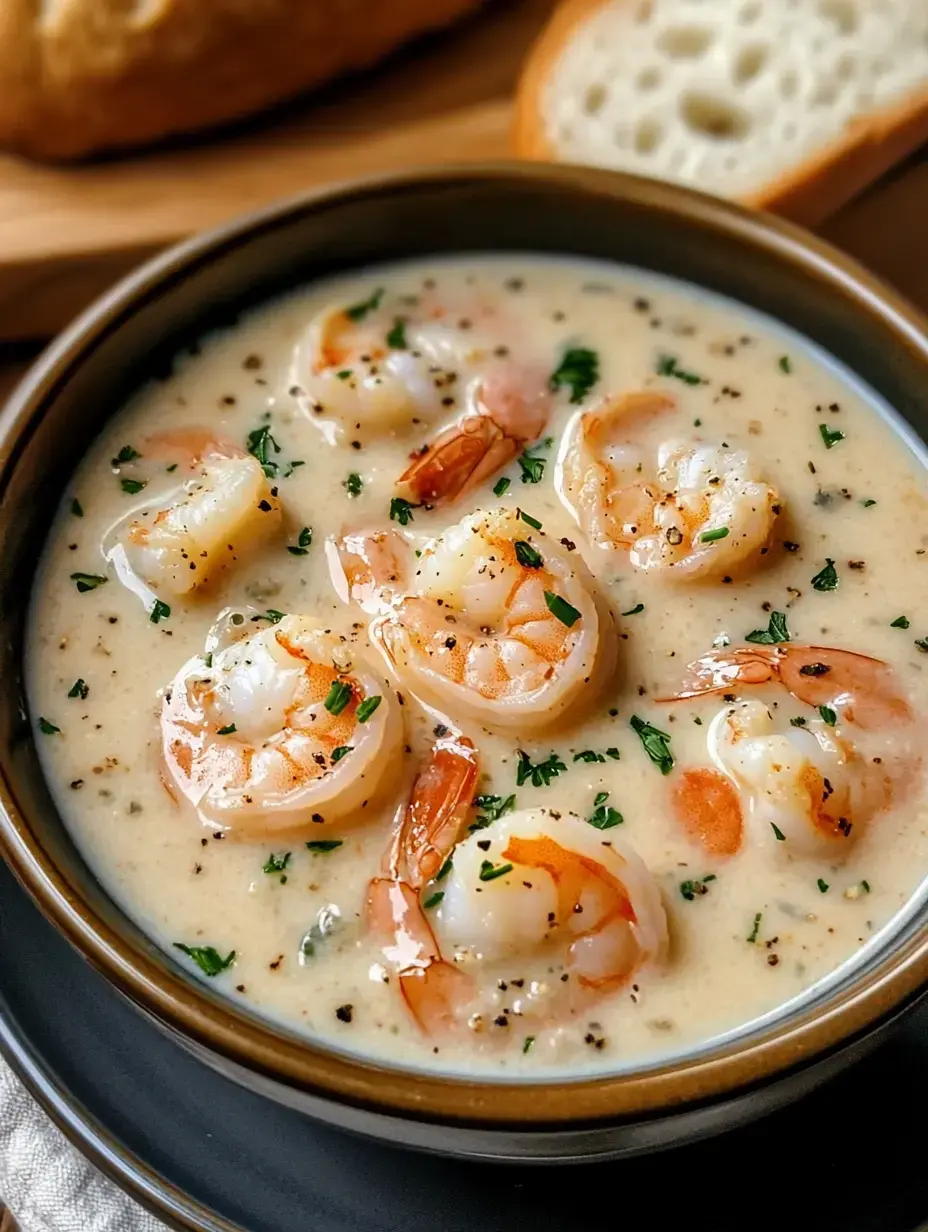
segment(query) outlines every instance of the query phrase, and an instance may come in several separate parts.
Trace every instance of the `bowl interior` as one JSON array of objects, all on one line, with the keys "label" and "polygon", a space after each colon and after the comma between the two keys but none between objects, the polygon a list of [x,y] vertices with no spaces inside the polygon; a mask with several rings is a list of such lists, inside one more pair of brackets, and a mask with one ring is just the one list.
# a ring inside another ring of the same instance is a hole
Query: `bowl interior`
[{"label": "bowl interior", "polygon": [[[86,314],[52,347],[8,406],[0,423],[0,668],[7,685],[0,706],[0,767],[6,849],[15,870],[65,931],[135,998],[159,1013],[184,1002],[190,1015],[184,1026],[202,1042],[216,1044],[205,1021],[252,1019],[252,1031],[265,1042],[250,1054],[254,1064],[272,1072],[288,1047],[294,1051],[291,1077],[311,1045],[230,1006],[226,1000],[183,976],[108,897],[76,851],[44,785],[27,716],[23,676],[25,618],[34,569],[60,493],[76,463],[104,422],[141,383],[169,369],[172,356],[204,331],[233,321],[238,313],[270,295],[306,281],[362,265],[450,252],[531,251],[607,259],[672,276],[731,297],[786,323],[841,360],[899,412],[923,439],[928,431],[928,341],[907,309],[860,270],[796,231],[700,196],[648,181],[582,170],[501,167],[383,181],[284,206],[172,251],[133,276]],[[365,1097],[361,1077],[353,1097]]]}]

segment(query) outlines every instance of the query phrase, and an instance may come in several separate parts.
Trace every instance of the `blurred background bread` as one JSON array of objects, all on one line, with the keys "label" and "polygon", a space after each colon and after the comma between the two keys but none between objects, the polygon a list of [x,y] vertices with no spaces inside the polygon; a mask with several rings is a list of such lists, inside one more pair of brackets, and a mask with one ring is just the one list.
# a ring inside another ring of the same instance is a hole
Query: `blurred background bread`
[{"label": "blurred background bread", "polygon": [[0,0],[0,145],[33,156],[60,159],[143,143],[245,116],[326,81],[343,72],[366,67],[411,37],[442,25],[479,6],[482,0]]},{"label": "blurred background bread", "polygon": [[530,54],[520,82],[514,133],[516,152],[523,156],[596,164],[668,179],[779,212],[809,224],[823,219],[928,138],[928,0],[564,0]]}]

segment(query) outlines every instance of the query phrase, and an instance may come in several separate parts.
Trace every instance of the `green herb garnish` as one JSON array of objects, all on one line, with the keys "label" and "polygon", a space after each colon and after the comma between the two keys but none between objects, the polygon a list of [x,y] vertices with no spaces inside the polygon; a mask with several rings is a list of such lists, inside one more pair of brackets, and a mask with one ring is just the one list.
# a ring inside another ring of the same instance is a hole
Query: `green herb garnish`
[{"label": "green herb garnish", "polygon": [[471,832],[486,828],[514,808],[516,797],[513,793],[504,798],[498,795],[482,794],[474,798],[474,805],[482,811],[476,816],[475,821],[467,828]]},{"label": "green herb garnish", "polygon": [[624,617],[628,617],[639,613],[645,610],[645,605],[639,602],[631,609],[620,614]]},{"label": "green herb garnish", "polygon": [[379,694],[364,699],[357,708],[356,717],[358,723],[364,723],[370,718],[380,705],[382,698]]},{"label": "green herb garnish", "polygon": [[449,856],[444,863],[433,880],[437,883],[444,879],[450,872],[453,866],[453,857]]},{"label": "green herb garnish", "polygon": [[307,554],[312,543],[313,533],[310,527],[303,527],[299,533],[296,545],[288,545],[287,549],[289,553],[295,556],[303,556]]},{"label": "green herb garnish", "polygon": [[234,723],[222,727],[216,730],[218,735],[228,735],[236,733],[237,729]]},{"label": "green herb garnish", "polygon": [[594,797],[594,812],[586,819],[587,823],[599,830],[606,830],[623,823],[624,817],[615,809],[607,804],[609,792],[601,791]]},{"label": "green herb garnish", "polygon": [[61,729],[43,717],[41,715],[38,719],[38,726],[40,731],[44,734],[48,735],[60,733]]},{"label": "green herb garnish", "polygon": [[377,310],[384,294],[384,288],[380,287],[376,289],[368,299],[345,308],[345,315],[355,322],[361,321],[371,312]]},{"label": "green herb garnish", "polygon": [[359,474],[352,472],[343,482],[343,486],[350,497],[356,497],[361,493],[363,486],[363,480]]},{"label": "green herb garnish", "polygon": [[771,822],[771,827],[773,831],[775,837],[777,841],[781,842],[785,841],[785,836],[781,830],[775,825],[777,824]]},{"label": "green herb garnish", "polygon": [[676,378],[690,385],[697,385],[702,383],[702,378],[694,373],[685,371],[678,366],[676,357],[668,355],[661,355],[658,360],[656,370],[658,375]]},{"label": "green herb garnish", "polygon": [[544,591],[544,597],[547,607],[554,617],[570,629],[581,617],[581,613],[563,598],[552,592]]},{"label": "green herb garnish", "polygon": [[314,840],[305,843],[305,847],[315,854],[325,854],[333,851],[343,845],[343,840]]},{"label": "green herb garnish", "polygon": [[670,736],[649,724],[637,716],[632,716],[629,721],[632,728],[638,735],[649,758],[659,767],[663,775],[669,774],[674,764],[674,759],[669,747]]},{"label": "green herb garnish", "polygon": [[70,574],[70,579],[75,582],[76,587],[79,593],[84,593],[93,590],[106,583],[108,579],[104,576],[79,572]]},{"label": "green herb garnish", "polygon": [[915,646],[923,653],[928,653],[928,637],[923,639],[915,639],[914,642]]},{"label": "green herb garnish", "polygon": [[353,746],[338,746],[332,751],[331,760],[334,765],[336,763],[353,750]]},{"label": "green herb garnish", "polygon": [[817,886],[820,892],[824,894],[828,891],[830,887],[828,883],[821,878],[817,878]]},{"label": "green herb garnish", "polygon": [[551,780],[568,769],[557,753],[553,753],[544,761],[534,765],[527,754],[521,749],[517,751],[518,763],[516,771],[517,786],[521,787],[529,779],[534,787],[549,786]]},{"label": "green herb garnish", "polygon": [[89,687],[83,679],[79,677],[68,691],[68,698],[79,698],[84,701],[89,693]]},{"label": "green herb garnish", "polygon": [[519,540],[514,543],[516,556],[519,563],[524,567],[530,569],[540,569],[543,565],[543,559],[539,552],[527,542]]},{"label": "green herb garnish", "polygon": [[125,445],[120,450],[116,456],[111,460],[111,464],[115,467],[135,460],[143,456],[135,450],[131,445]]},{"label": "green herb garnish", "polygon": [[700,542],[707,543],[717,541],[726,538],[730,533],[728,527],[721,527],[700,533]]},{"label": "green herb garnish", "polygon": [[82,507],[76,496],[71,503],[70,510],[72,515],[78,517],[83,517],[84,515]]},{"label": "green herb garnish", "polygon": [[413,510],[419,507],[400,497],[394,497],[391,499],[389,515],[390,519],[397,521],[403,526],[408,525],[414,518]]},{"label": "green herb garnish", "polygon": [[694,901],[696,897],[703,896],[709,892],[709,888],[707,883],[716,880],[716,875],[711,873],[697,879],[689,879],[684,881],[679,884],[679,889],[682,897],[688,901]]},{"label": "green herb garnish", "polygon": [[565,386],[571,389],[570,403],[575,404],[580,403],[597,382],[599,378],[599,365],[597,352],[584,348],[567,348],[558,366],[549,379],[549,387],[555,391]]},{"label": "green herb garnish", "polygon": [[483,882],[491,881],[512,871],[513,867],[511,863],[495,866],[488,860],[484,860],[481,864],[479,875],[479,879]]},{"label": "green herb garnish", "polygon": [[834,561],[830,558],[826,558],[826,566],[810,580],[814,589],[824,592],[836,590],[839,584],[839,579],[836,571],[834,567]]},{"label": "green herb garnish", "polygon": [[770,616],[767,630],[755,630],[746,635],[746,642],[758,644],[775,644],[789,642],[791,638],[787,625],[787,619],[785,613],[773,611]]},{"label": "green herb garnish", "polygon": [[831,449],[837,443],[845,438],[845,433],[839,429],[830,429],[825,423],[819,423],[819,430],[823,441],[827,449]]},{"label": "green herb garnish", "polygon": [[523,1056],[527,1054],[531,1051],[535,1041],[535,1036],[526,1036],[523,1042],[522,1049]]},{"label": "green herb garnish", "polygon": [[542,523],[528,514],[523,509],[517,509],[517,515],[518,517],[536,530],[542,530]]},{"label": "green herb garnish", "polygon": [[138,480],[127,478],[123,478],[120,482],[121,489],[124,493],[132,495],[139,493],[147,486],[147,481]]},{"label": "green herb garnish", "polygon": [[[279,856],[271,853],[262,867],[262,871],[267,875],[283,874],[285,869],[287,869],[291,859],[291,852],[288,851]],[[287,882],[286,876],[280,876],[281,883]]]},{"label": "green herb garnish", "polygon": [[151,623],[155,624],[159,623],[162,619],[167,619],[171,614],[171,610],[170,606],[159,599],[156,599],[149,613],[149,619]]},{"label": "green herb garnish", "polygon": [[395,349],[407,349],[407,344],[405,331],[406,325],[405,320],[400,317],[396,317],[392,326],[386,336],[386,342],[389,347]]},{"label": "green herb garnish", "polygon": [[352,697],[352,688],[348,683],[334,679],[324,703],[325,708],[334,716],[340,715],[348,705]]},{"label": "green herb garnish", "polygon": [[755,943],[758,939],[761,922],[763,917],[761,912],[757,912],[754,917],[752,930],[746,939],[749,943]]},{"label": "green herb garnish", "polygon": [[501,477],[494,486],[493,491],[495,496],[500,497],[507,491],[511,484],[511,480],[506,477]]},{"label": "green herb garnish", "polygon": [[822,719],[828,726],[835,727],[837,720],[837,716],[835,711],[831,708],[825,705],[821,705],[817,708]]},{"label": "green herb garnish", "polygon": [[910,622],[906,616],[900,616],[890,623],[890,627],[896,628],[907,629],[910,627]]},{"label": "green herb garnish", "polygon": [[425,909],[431,909],[439,905],[444,897],[444,891],[436,891],[427,899],[425,901],[423,905]]},{"label": "green herb garnish", "polygon": [[543,477],[546,462],[544,458],[534,456],[525,451],[517,459],[521,472],[521,482],[536,484],[540,482]]},{"label": "green herb garnish", "polygon": [[174,947],[180,950],[192,959],[206,976],[215,977],[231,966],[236,957],[236,951],[232,951],[223,959],[213,946],[188,946],[182,943],[174,943]]},{"label": "green herb garnish", "polygon": [[270,426],[266,424],[250,432],[247,439],[247,451],[258,460],[268,478],[274,478],[278,472],[278,465],[271,460],[269,452],[271,448],[276,453],[280,453],[280,446],[272,435]]},{"label": "green herb garnish", "polygon": [[876,500],[869,498],[861,499],[860,503],[862,507],[867,508],[871,507],[877,504]]},{"label": "green herb garnish", "polygon": [[790,374],[792,371],[792,367],[790,357],[787,355],[782,355],[778,361],[778,365],[781,371],[786,374]]}]

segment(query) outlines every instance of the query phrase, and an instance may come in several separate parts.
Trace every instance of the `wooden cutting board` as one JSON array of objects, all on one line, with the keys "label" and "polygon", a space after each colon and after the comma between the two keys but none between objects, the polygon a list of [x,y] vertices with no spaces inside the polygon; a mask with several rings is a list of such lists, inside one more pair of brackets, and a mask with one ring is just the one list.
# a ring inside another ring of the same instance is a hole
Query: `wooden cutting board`
[{"label": "wooden cutting board", "polygon": [[[555,0],[494,0],[479,15],[449,31],[421,42],[379,69],[280,112],[233,130],[134,157],[69,168],[41,166],[0,155],[0,342],[39,338],[53,333],[124,272],[162,246],[266,202],[320,184],[418,164],[506,157],[512,91],[524,53],[552,8]],[[928,215],[928,162],[915,161],[836,216],[823,231],[928,307],[928,248],[922,240],[923,219]]]}]

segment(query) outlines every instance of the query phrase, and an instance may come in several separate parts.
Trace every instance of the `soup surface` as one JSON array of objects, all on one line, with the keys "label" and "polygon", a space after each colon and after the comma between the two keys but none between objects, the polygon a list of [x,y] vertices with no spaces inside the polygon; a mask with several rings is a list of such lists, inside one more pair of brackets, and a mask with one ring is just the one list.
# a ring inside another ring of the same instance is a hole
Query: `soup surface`
[{"label": "soup surface", "polygon": [[76,842],[108,890],[170,956],[243,1006],[336,1046],[412,1066],[503,1073],[616,1069],[686,1049],[764,1016],[838,969],[912,898],[927,866],[928,832],[916,723],[928,709],[926,503],[923,465],[848,375],[779,326],[693,289],[615,266],[514,256],[395,265],[303,289],[202,340],[115,417],[77,468],[54,523],[33,595],[28,675],[34,726],[49,784]]}]

